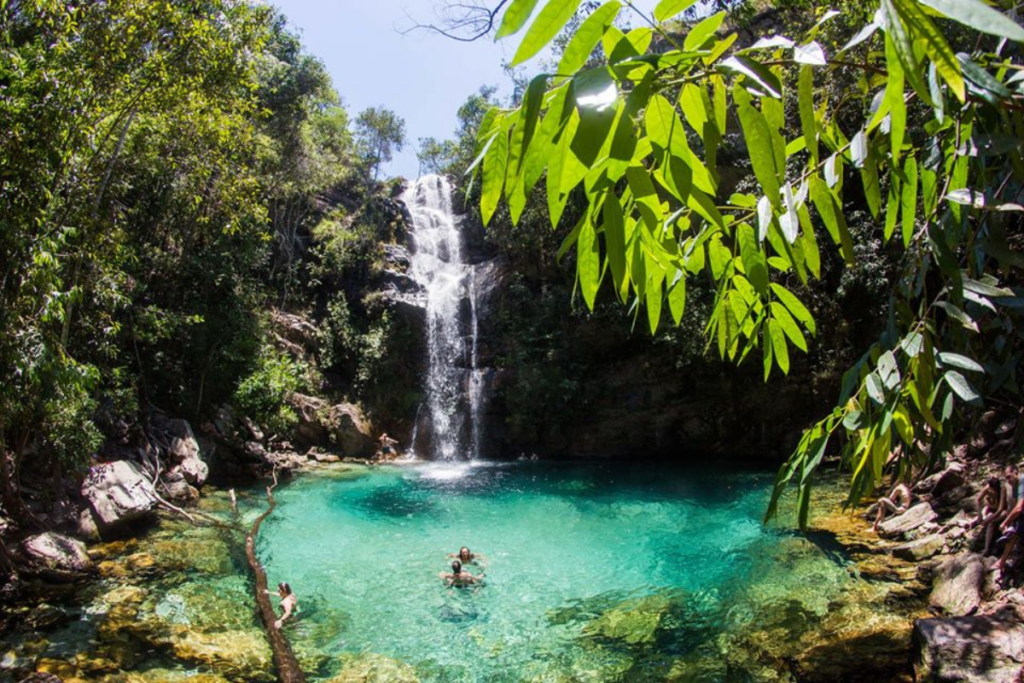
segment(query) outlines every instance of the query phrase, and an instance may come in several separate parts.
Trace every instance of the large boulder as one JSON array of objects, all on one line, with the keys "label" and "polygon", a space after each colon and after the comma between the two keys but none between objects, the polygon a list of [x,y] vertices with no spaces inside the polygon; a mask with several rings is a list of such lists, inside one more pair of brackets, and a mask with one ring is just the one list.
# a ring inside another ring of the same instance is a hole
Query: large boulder
[{"label": "large boulder", "polygon": [[916,530],[925,524],[935,520],[937,515],[928,502],[921,502],[902,513],[883,522],[879,526],[879,531],[883,536],[894,537]]},{"label": "large boulder", "polygon": [[922,682],[940,682],[971,681],[977,683],[1017,683],[1021,678],[1024,662],[1024,626],[1021,622],[1022,614],[1007,605],[999,612],[989,615],[967,616],[946,619],[938,618],[921,619],[915,622],[913,636],[916,680]]},{"label": "large boulder", "polygon": [[940,534],[933,534],[910,542],[896,546],[891,549],[892,554],[896,557],[904,560],[917,562],[928,559],[942,552],[945,545],[945,538]]},{"label": "large boulder", "polygon": [[962,616],[971,614],[977,610],[981,603],[982,598],[981,594],[985,576],[985,564],[981,555],[970,553],[951,557],[936,567],[933,577],[933,588],[929,600],[930,606],[950,616]]},{"label": "large boulder", "polygon": [[289,401],[298,414],[299,422],[296,431],[296,441],[303,446],[338,450],[343,456],[368,456],[374,451],[374,442],[370,424],[358,406],[346,403],[331,405],[323,399],[294,393]]},{"label": "large boulder", "polygon": [[152,484],[143,474],[139,466],[132,462],[122,460],[98,465],[93,467],[83,483],[81,493],[88,502],[95,518],[102,530],[106,530],[148,515],[157,507],[159,501]]},{"label": "large boulder", "polygon": [[28,537],[21,542],[20,550],[24,557],[29,560],[34,567],[45,573],[72,575],[87,573],[93,569],[93,564],[82,541],[53,532],[45,532]]}]

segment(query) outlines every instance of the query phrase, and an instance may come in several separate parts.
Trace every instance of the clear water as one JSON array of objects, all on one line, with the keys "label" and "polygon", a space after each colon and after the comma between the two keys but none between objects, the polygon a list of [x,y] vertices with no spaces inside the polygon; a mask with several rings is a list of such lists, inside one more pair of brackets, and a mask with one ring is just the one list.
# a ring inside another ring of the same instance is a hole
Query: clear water
[{"label": "clear water", "polygon": [[[381,468],[359,479],[304,478],[278,492],[279,508],[261,530],[258,548],[272,582],[289,581],[299,597],[301,615],[288,632],[299,648],[320,648],[336,660],[346,654],[371,653],[407,663],[423,681],[618,680],[664,680],[671,671],[711,671],[707,676],[685,675],[684,680],[721,680],[722,649],[753,627],[778,628],[794,640],[829,611],[830,605],[852,580],[846,566],[801,537],[760,524],[772,478],[767,474],[670,471],[660,468],[522,463],[499,465],[463,463]],[[450,562],[445,555],[464,545],[486,556],[486,584],[477,590],[445,588],[437,576]]]}]

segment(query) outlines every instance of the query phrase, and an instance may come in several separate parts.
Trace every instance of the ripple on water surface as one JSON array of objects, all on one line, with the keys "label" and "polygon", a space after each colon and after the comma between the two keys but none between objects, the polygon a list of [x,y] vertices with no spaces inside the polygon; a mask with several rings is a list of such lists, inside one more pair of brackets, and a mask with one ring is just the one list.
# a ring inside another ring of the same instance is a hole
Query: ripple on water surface
[{"label": "ripple on water surface", "polygon": [[[806,540],[761,526],[771,478],[760,474],[730,474],[605,466],[557,466],[529,463],[508,465],[428,465],[378,469],[359,479],[342,481],[313,477],[293,483],[278,494],[280,506],[261,531],[260,550],[272,581],[288,580],[298,594],[303,611],[289,632],[298,645],[328,649],[336,667],[380,666],[384,660],[423,680],[545,680],[572,677],[595,681],[663,679],[673,671],[696,671],[721,658],[720,645],[762,618],[763,610],[774,610],[783,628],[807,628],[850,579],[847,571]],[[447,555],[463,544],[486,556],[486,585],[478,590],[445,589],[436,575],[448,567]]]}]

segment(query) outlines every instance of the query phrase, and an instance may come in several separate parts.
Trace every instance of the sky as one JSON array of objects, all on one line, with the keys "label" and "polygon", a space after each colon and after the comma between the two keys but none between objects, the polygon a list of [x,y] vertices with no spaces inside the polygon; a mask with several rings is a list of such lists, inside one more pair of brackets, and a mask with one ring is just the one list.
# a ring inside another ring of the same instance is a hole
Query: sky
[{"label": "sky", "polygon": [[[360,111],[372,106],[383,106],[404,118],[409,143],[384,170],[388,175],[401,175],[411,178],[419,175],[415,147],[420,138],[431,137],[442,139],[454,137],[459,106],[483,85],[498,86],[500,98],[511,94],[511,82],[501,66],[514,55],[520,36],[512,36],[496,43],[489,36],[472,43],[458,42],[432,32],[419,30],[402,36],[402,31],[416,24],[435,21],[435,9],[442,0],[272,0],[301,36],[307,51],[323,61],[353,120]],[[638,2],[640,8],[651,9],[656,0]],[[525,65],[532,74],[537,68],[536,59]]]}]

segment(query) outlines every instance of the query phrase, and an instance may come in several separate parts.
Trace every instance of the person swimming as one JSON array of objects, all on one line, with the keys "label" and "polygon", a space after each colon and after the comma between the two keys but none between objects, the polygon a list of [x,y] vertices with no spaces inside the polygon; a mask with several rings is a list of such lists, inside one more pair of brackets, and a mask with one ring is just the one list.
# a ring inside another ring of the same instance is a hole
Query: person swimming
[{"label": "person swimming", "polygon": [[485,559],[482,555],[472,553],[468,547],[464,546],[460,548],[459,553],[449,553],[448,557],[457,559],[464,565],[470,565],[470,564],[483,567]]},{"label": "person swimming", "polygon": [[[274,622],[274,629],[280,629],[284,622],[298,612],[297,596],[292,591],[288,583],[282,582],[278,584],[278,594],[281,599],[280,605],[282,612],[282,616]],[[268,589],[266,594],[273,594]]]},{"label": "person swimming", "polygon": [[484,577],[482,573],[479,575],[473,575],[463,569],[462,562],[457,559],[452,561],[451,567],[452,573],[440,572],[439,576],[445,583],[446,587],[468,587],[474,585],[481,585]]}]

